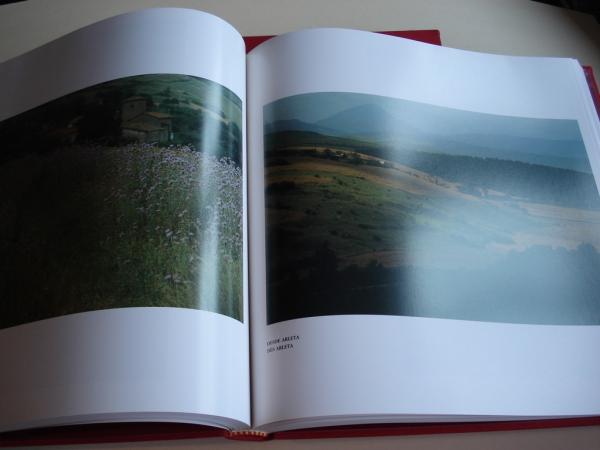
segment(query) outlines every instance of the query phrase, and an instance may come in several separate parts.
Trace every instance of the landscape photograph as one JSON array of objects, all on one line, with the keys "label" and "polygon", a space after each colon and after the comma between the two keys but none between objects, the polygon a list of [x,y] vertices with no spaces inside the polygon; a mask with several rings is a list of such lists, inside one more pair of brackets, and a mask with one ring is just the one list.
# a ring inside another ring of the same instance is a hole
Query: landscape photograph
[{"label": "landscape photograph", "polygon": [[264,107],[264,132],[267,268],[267,323],[317,316],[356,314],[389,315],[526,324],[561,325],[600,325],[600,198],[577,120],[516,117],[473,112],[388,97],[344,92],[324,92],[298,95],[280,99]]},{"label": "landscape photograph", "polygon": [[88,311],[129,307],[173,307],[197,309],[219,313],[243,322],[243,257],[242,102],[233,92],[213,81],[192,76],[172,74],[149,74],[118,79],[77,91],[0,122],[0,321],[0,329],[49,318]]}]

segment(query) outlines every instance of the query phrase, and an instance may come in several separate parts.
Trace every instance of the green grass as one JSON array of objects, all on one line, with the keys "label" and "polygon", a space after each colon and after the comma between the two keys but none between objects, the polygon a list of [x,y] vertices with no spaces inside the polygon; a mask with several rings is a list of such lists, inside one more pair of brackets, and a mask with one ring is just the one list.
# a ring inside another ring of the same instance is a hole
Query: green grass
[{"label": "green grass", "polygon": [[0,165],[0,212],[3,218],[0,230],[0,328],[71,313],[110,308],[145,306],[164,306],[202,309],[221,313],[242,321],[242,170],[230,159],[205,156],[186,147],[160,147],[138,144],[118,147],[105,147],[93,145],[67,147],[44,154],[33,154]]},{"label": "green grass", "polygon": [[[434,194],[418,195],[399,188],[381,184],[371,179],[373,168],[337,161],[333,164],[316,157],[308,159],[284,150],[286,164],[270,166],[267,180],[296,180],[294,188],[278,192],[267,192],[268,228],[274,250],[268,256],[273,258],[274,264],[292,265],[310,257],[325,240],[339,259],[341,267],[352,263],[355,255],[393,251],[399,254],[414,254],[416,242],[436,241],[461,255],[462,249],[484,251],[488,243],[511,243],[511,232],[538,228],[541,222],[516,208],[502,210],[482,202]],[[395,170],[379,168],[377,173],[382,177],[392,179]],[[314,159],[314,168],[309,170],[297,164],[301,161],[305,163]],[[345,173],[352,168],[353,174]]]},{"label": "green grass", "polygon": [[[292,221],[286,221],[282,226],[274,225],[269,226],[271,231],[285,234],[290,232],[295,236],[281,245],[293,245],[297,238],[298,246],[291,252],[284,251],[284,258],[299,259],[308,257],[321,242],[328,241],[330,246],[343,261],[346,256],[398,247],[398,236],[402,229],[414,223],[407,213],[417,202],[408,195],[382,189],[369,180],[317,170],[310,172],[299,170],[295,172],[291,166],[284,166],[281,171],[277,170],[270,173],[278,177],[282,175],[289,176],[291,180],[296,176],[313,176],[318,182],[313,183],[307,182],[299,183],[294,190],[267,197],[270,217],[276,221],[283,220],[292,212],[302,213],[300,217]],[[277,258],[279,251],[274,251],[269,257]]]}]

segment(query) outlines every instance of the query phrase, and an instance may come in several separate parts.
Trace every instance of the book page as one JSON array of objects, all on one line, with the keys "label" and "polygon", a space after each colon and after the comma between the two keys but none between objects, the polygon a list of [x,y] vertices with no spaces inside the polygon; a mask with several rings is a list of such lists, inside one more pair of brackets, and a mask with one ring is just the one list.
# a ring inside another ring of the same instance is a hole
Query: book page
[{"label": "book page", "polygon": [[253,416],[254,424],[269,431],[297,427],[397,421],[505,419],[599,414],[600,273],[600,197],[594,175],[599,176],[599,126],[577,61],[477,54],[357,31],[325,29],[287,34],[261,45],[248,56],[251,237]]},{"label": "book page", "polygon": [[0,430],[109,421],[177,421],[236,428],[250,422],[245,224],[245,50],[242,38],[229,24],[209,14],[183,9],[151,9],[104,20],[0,65],[0,137],[3,143],[0,158],[0,359]]}]

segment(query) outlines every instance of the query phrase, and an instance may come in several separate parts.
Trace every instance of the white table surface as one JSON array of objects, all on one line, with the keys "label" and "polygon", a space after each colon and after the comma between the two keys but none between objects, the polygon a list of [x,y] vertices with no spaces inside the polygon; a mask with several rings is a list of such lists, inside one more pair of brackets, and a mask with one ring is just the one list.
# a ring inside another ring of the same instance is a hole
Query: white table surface
[{"label": "white table surface", "polygon": [[[0,62],[16,56],[83,26],[120,13],[153,6],[177,6],[194,8],[213,13],[228,21],[244,35],[276,34],[308,27],[329,26],[374,30],[439,29],[444,46],[501,54],[575,57],[582,63],[593,67],[597,78],[600,78],[600,26],[591,15],[581,14],[526,0],[425,0],[419,1],[377,0],[141,0],[30,0],[0,7]],[[230,449],[236,448],[267,449],[361,449],[367,446],[371,450],[392,448],[411,449],[582,449],[600,449],[600,426],[555,429],[373,438],[290,440],[259,442],[238,442],[215,438],[191,440],[90,445],[69,447],[53,446],[43,449],[74,448],[97,449],[172,449],[185,450],[201,448]]]}]

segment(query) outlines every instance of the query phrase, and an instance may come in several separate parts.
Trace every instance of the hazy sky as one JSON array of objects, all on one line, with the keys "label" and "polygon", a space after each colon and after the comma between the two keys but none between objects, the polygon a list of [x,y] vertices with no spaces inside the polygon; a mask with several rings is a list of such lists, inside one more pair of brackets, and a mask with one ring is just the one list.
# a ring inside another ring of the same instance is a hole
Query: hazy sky
[{"label": "hazy sky", "polygon": [[313,123],[345,110],[362,105],[371,105],[379,107],[390,113],[391,117],[396,117],[417,128],[430,131],[433,123],[436,134],[463,134],[468,133],[517,136],[521,137],[566,140],[581,140],[581,136],[576,120],[536,119],[487,114],[442,107],[399,99],[365,94],[347,93],[333,93],[329,92],[297,95],[279,100],[265,107],[265,121],[297,119],[306,122]]}]

